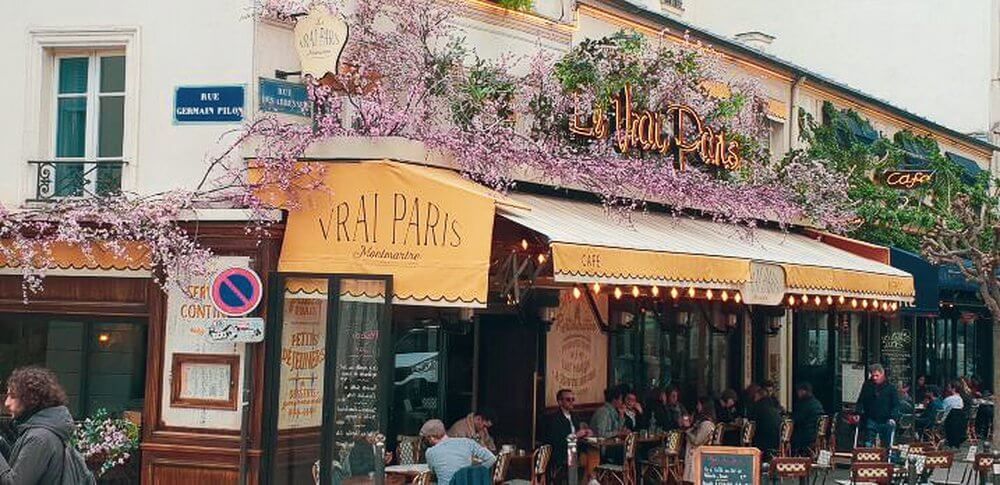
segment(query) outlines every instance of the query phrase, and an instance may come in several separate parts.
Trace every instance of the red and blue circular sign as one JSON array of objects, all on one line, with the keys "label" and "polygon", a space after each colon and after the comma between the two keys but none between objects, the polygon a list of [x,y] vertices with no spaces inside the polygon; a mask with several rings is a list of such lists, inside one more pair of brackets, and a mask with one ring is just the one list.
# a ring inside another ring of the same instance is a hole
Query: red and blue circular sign
[{"label": "red and blue circular sign", "polygon": [[245,315],[256,309],[262,298],[262,284],[258,275],[250,269],[238,267],[232,267],[224,270],[217,274],[211,286],[211,299],[214,305],[221,313],[232,317]]}]

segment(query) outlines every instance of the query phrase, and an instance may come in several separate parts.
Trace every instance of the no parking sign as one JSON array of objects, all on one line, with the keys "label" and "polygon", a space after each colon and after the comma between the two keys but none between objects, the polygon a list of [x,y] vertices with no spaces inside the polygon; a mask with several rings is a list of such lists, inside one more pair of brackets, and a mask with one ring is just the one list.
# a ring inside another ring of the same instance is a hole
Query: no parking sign
[{"label": "no parking sign", "polygon": [[255,309],[262,299],[262,284],[258,275],[252,270],[240,267],[233,267],[224,270],[217,274],[211,285],[211,300],[215,307],[222,313],[228,316],[234,317],[246,315]]}]

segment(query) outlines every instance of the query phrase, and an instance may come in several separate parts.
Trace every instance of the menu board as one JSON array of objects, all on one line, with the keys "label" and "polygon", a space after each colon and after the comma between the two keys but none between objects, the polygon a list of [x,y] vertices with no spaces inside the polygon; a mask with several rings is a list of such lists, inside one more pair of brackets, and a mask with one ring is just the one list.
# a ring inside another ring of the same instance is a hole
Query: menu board
[{"label": "menu board", "polygon": [[842,389],[842,402],[851,404],[856,403],[863,385],[866,379],[865,365],[858,363],[842,363],[841,367]]},{"label": "menu board", "polygon": [[324,368],[326,338],[327,302],[325,294],[308,294],[287,295],[284,304],[284,318],[281,340],[281,350],[278,430],[317,428],[322,424]]},{"label": "menu board", "polygon": [[715,446],[703,446],[695,449],[695,462],[694,466],[695,474],[695,485],[760,485],[760,451],[754,448]]},{"label": "menu board", "polygon": [[882,359],[887,369],[887,376],[890,382],[894,384],[909,382],[912,370],[912,357],[911,348],[912,338],[910,332],[906,329],[897,329],[899,330],[891,331],[882,337],[881,348]]},{"label": "menu board", "polygon": [[385,298],[375,297],[342,295],[340,301],[337,334],[335,410],[335,450],[346,476],[367,475],[374,466],[373,437],[382,431],[378,406],[381,387],[379,377],[380,347],[382,335],[380,331],[386,310]]}]

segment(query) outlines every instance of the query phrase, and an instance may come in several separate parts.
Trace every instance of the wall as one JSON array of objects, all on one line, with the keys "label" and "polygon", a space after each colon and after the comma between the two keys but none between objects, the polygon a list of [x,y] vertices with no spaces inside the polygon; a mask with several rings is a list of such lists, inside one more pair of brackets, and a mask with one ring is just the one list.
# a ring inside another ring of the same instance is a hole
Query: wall
[{"label": "wall", "polygon": [[[74,31],[99,28],[125,29],[135,31],[134,48],[126,62],[137,68],[130,87],[136,88],[128,103],[134,103],[135,110],[126,109],[126,157],[130,162],[123,177],[126,188],[146,193],[195,184],[203,172],[205,154],[218,146],[219,136],[239,125],[177,126],[172,123],[173,88],[180,85],[253,84],[251,61],[253,45],[253,22],[244,18],[250,2],[240,0],[152,2],[109,0],[98,4],[63,0],[42,0],[20,4],[5,15],[4,29],[0,29],[0,63],[8,68],[4,75],[5,89],[0,92],[0,101],[7,111],[0,121],[0,167],[5,175],[0,181],[0,204],[17,206],[34,193],[34,175],[25,161],[51,158],[53,144],[42,129],[51,106],[38,97],[44,79],[37,75],[44,70],[43,59],[32,45],[31,32],[40,29]],[[128,118],[128,113],[137,114],[138,120]]]}]

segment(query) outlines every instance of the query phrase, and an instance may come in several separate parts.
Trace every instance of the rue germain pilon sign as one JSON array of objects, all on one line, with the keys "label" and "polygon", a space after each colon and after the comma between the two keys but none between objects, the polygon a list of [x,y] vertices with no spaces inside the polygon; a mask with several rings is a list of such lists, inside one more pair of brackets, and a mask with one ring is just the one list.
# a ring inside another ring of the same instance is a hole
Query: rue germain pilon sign
[{"label": "rue germain pilon sign", "polygon": [[601,108],[596,108],[588,115],[582,113],[576,106],[568,127],[572,133],[589,138],[605,139],[613,135],[617,149],[622,153],[628,153],[633,150],[673,155],[675,167],[679,170],[686,169],[688,154],[697,153],[704,164],[730,170],[738,169],[743,161],[739,154],[739,142],[728,138],[724,131],[717,132],[706,126],[696,111],[690,106],[679,104],[668,106],[664,112],[634,109],[631,86],[627,86],[612,99],[612,118]]}]

